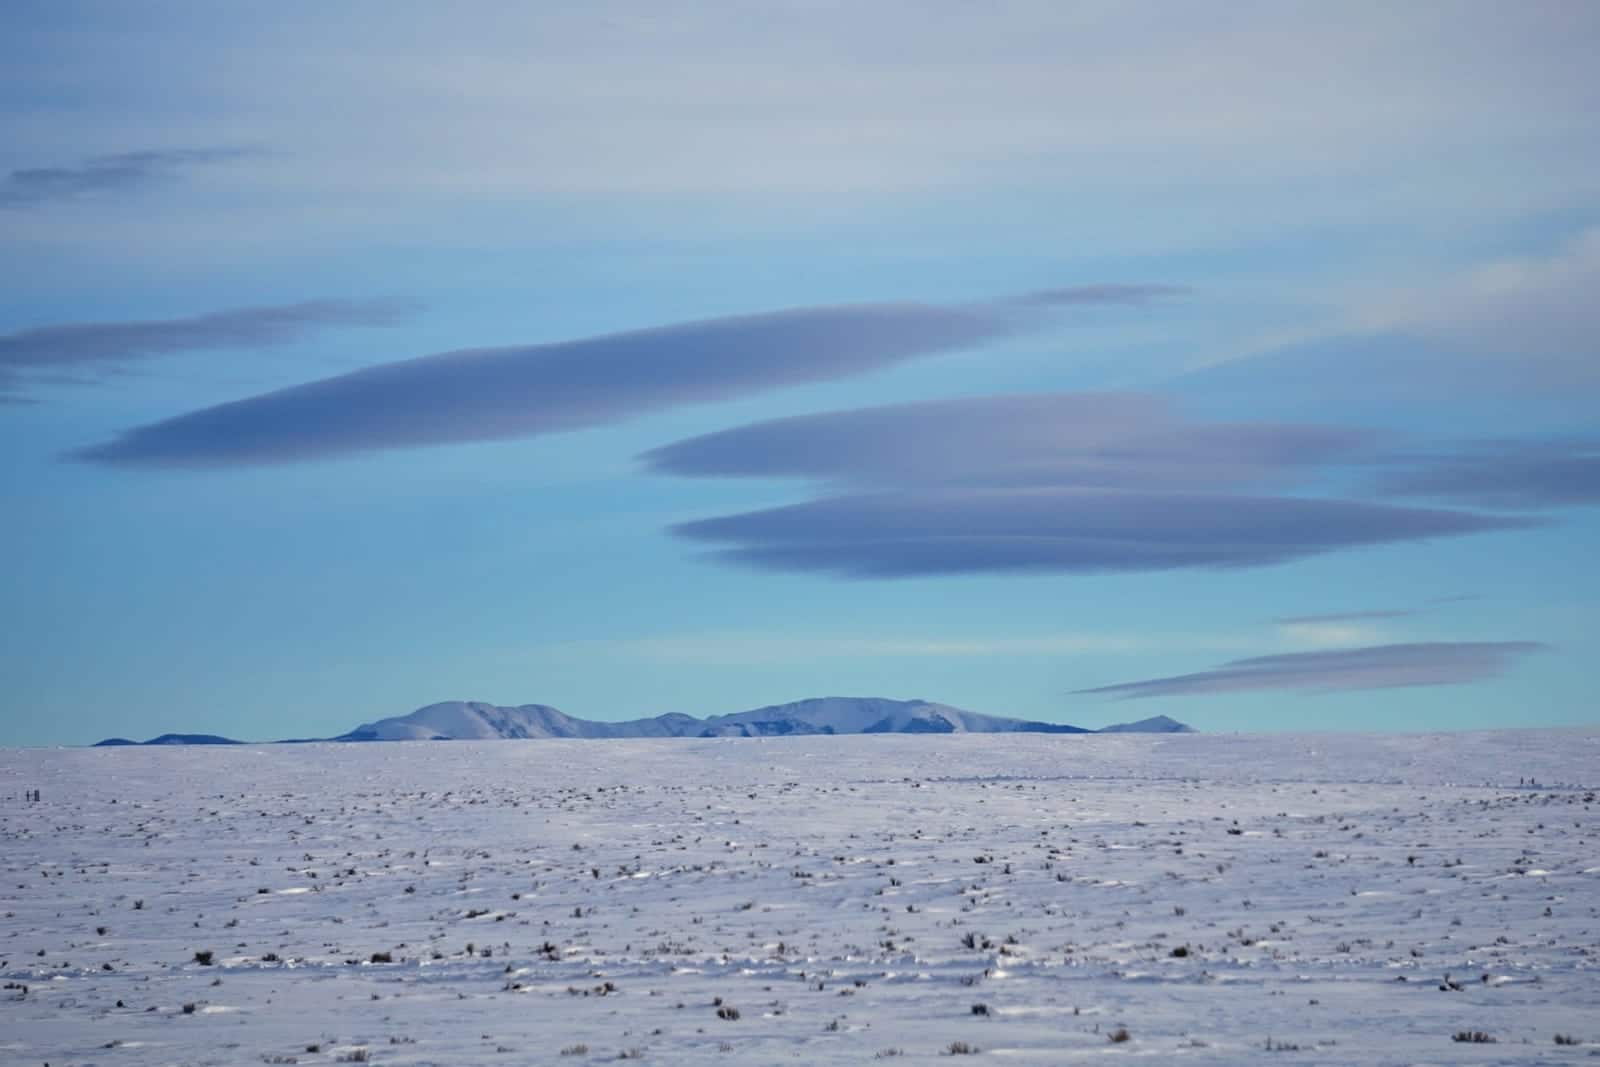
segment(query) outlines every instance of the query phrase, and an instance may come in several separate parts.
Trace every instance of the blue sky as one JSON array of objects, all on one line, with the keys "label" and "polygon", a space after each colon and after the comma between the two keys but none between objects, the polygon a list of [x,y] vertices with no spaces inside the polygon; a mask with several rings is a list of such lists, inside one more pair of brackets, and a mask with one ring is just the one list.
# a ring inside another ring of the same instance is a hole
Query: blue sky
[{"label": "blue sky", "polygon": [[1589,4],[876,4],[777,3],[769,6],[293,4],[223,11],[188,4],[12,3],[0,14],[0,540],[10,564],[0,582],[0,744],[69,744],[187,729],[254,738],[325,735],[441,699],[548,704],[591,718],[720,713],[819,694],[925,697],[985,712],[1091,725],[1166,713],[1208,730],[1419,729],[1595,723],[1596,503],[1600,498],[1600,125],[1600,10]]}]

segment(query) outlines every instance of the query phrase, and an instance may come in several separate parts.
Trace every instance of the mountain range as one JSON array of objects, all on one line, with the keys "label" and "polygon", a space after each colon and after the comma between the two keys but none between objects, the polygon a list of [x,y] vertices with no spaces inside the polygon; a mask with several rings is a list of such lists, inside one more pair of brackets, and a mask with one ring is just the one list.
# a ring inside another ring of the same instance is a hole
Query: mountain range
[{"label": "mountain range", "polygon": [[[986,715],[928,701],[827,696],[701,719],[681,712],[621,722],[604,722],[573,717],[547,705],[499,706],[481,702],[450,701],[428,705],[409,714],[367,722],[337,737],[288,741],[365,742],[419,740],[480,740],[569,738],[758,737],[829,734],[920,733],[1185,733],[1193,728],[1163,715],[1094,731],[1075,726]],[[166,734],[142,743],[114,737],[95,746],[214,744],[240,743],[227,738],[202,734]]]}]

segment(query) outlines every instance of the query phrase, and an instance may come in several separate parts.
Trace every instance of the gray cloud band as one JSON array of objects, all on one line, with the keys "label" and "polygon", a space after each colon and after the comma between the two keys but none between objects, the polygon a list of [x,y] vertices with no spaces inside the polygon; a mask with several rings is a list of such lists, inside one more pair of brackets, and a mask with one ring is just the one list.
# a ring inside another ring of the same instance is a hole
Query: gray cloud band
[{"label": "gray cloud band", "polygon": [[1164,397],[1133,393],[1068,393],[979,397],[879,407],[777,419],[688,439],[651,451],[641,458],[656,472],[690,476],[797,477],[860,487],[973,486],[1073,486],[1119,488],[1223,488],[1267,481],[1291,471],[1301,472],[1367,447],[1382,436],[1369,431],[1326,426],[1259,423],[1197,423],[1184,419]]},{"label": "gray cloud band", "polygon": [[789,506],[681,524],[672,529],[680,537],[719,544],[716,558],[768,570],[828,573],[847,578],[881,578],[995,572],[1107,573],[1188,568],[1232,568],[1268,565],[1353,547],[1528,526],[1532,520],[1444,510],[1397,507],[1343,500],[1205,493],[1035,488],[1013,489],[915,490],[824,498]]},{"label": "gray cloud band", "polygon": [[1422,497],[1486,508],[1533,509],[1588,506],[1600,503],[1600,440],[1568,440],[1521,442],[1513,441],[1469,444],[1449,453],[1399,460],[1399,468],[1378,480],[1377,491],[1386,496]]}]

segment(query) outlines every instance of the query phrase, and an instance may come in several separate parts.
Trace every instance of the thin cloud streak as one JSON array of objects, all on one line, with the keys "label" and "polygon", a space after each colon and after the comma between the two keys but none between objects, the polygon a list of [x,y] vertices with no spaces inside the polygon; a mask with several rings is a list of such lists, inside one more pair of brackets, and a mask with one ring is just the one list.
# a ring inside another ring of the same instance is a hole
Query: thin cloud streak
[{"label": "thin cloud streak", "polygon": [[76,323],[37,327],[0,336],[0,365],[16,368],[119,361],[198,349],[231,348],[277,344],[296,340],[320,326],[392,326],[412,313],[412,305],[396,301],[313,300],[290,304],[246,307],[176,319]]},{"label": "thin cloud streak", "polygon": [[1331,623],[1394,619],[1415,616],[1419,612],[1415,609],[1374,609],[1357,611],[1277,617],[1272,621],[1285,625],[1315,625]]},{"label": "thin cloud streak", "polygon": [[225,161],[255,154],[252,150],[237,148],[206,148],[200,149],[147,150],[93,157],[76,166],[12,169],[0,183],[0,209],[29,209],[55,202],[129,191],[171,178],[187,167]]},{"label": "thin cloud streak", "polygon": [[1382,476],[1377,483],[1377,491],[1383,496],[1428,498],[1481,507],[1511,509],[1540,509],[1600,505],[1600,440],[1542,442],[1487,442],[1452,453],[1420,458],[1411,468]]},{"label": "thin cloud streak", "polygon": [[856,579],[987,573],[1107,573],[1196,568],[1212,569],[1263,566],[1349,548],[1527,526],[1533,520],[1442,510],[1392,507],[1352,501],[1230,494],[1059,489],[912,490],[821,498],[800,504],[680,524],[671,531],[685,539],[722,544],[713,557],[765,570],[823,573]]},{"label": "thin cloud streak", "polygon": [[182,318],[159,320],[74,323],[32,328],[0,336],[0,389],[15,389],[24,384],[89,384],[126,367],[131,362],[184,352],[268,347],[296,342],[324,329],[347,327],[389,327],[397,325],[412,315],[413,305],[396,301],[315,300],[291,304],[239,308]]},{"label": "thin cloud streak", "polygon": [[1324,692],[1461,684],[1489,679],[1504,673],[1522,656],[1548,647],[1540,642],[1514,641],[1510,642],[1439,642],[1379,645],[1364,648],[1279,654],[1235,660],[1213,670],[1076,690],[1075,695],[1105,695],[1124,700],[1268,690]]}]

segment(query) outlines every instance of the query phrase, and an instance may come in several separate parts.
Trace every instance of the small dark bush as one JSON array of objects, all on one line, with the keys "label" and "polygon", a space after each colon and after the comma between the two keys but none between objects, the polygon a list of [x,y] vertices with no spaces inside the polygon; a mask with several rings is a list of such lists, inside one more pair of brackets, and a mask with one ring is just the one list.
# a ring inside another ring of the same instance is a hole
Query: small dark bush
[{"label": "small dark bush", "polygon": [[196,964],[207,966],[213,965],[214,959],[214,953],[209,950],[203,951],[195,951],[193,959]]},{"label": "small dark bush", "polygon": [[978,1047],[963,1041],[952,1041],[945,1051],[946,1055],[965,1055],[976,1054],[980,1051]]},{"label": "small dark bush", "polygon": [[370,962],[374,964],[384,963],[385,964],[393,962],[392,953],[385,951],[383,952],[375,952],[371,954]]},{"label": "small dark bush", "polygon": [[1182,945],[1174,948],[1170,951],[1169,955],[1174,958],[1184,958],[1190,956],[1190,951],[1187,945]]},{"label": "small dark bush", "polygon": [[1496,1039],[1491,1035],[1482,1031],[1469,1031],[1463,1030],[1452,1035],[1452,1041],[1460,1043],[1472,1043],[1477,1044],[1496,1043]]},{"label": "small dark bush", "polygon": [[986,1016],[990,1015],[990,1010],[987,1004],[983,1003],[976,1003],[971,1006],[971,1014],[981,1016]]},{"label": "small dark bush", "polygon": [[730,1005],[723,1004],[717,1008],[717,1016],[722,1019],[730,1021],[735,1021],[739,1019],[741,1015],[739,1009]]},{"label": "small dark bush", "polygon": [[181,1007],[182,1014],[189,1015],[196,1013],[197,1005],[193,1002],[183,1003]]},{"label": "small dark bush", "polygon": [[1108,1036],[1111,1043],[1123,1043],[1131,1040],[1131,1033],[1124,1027],[1119,1027]]}]

